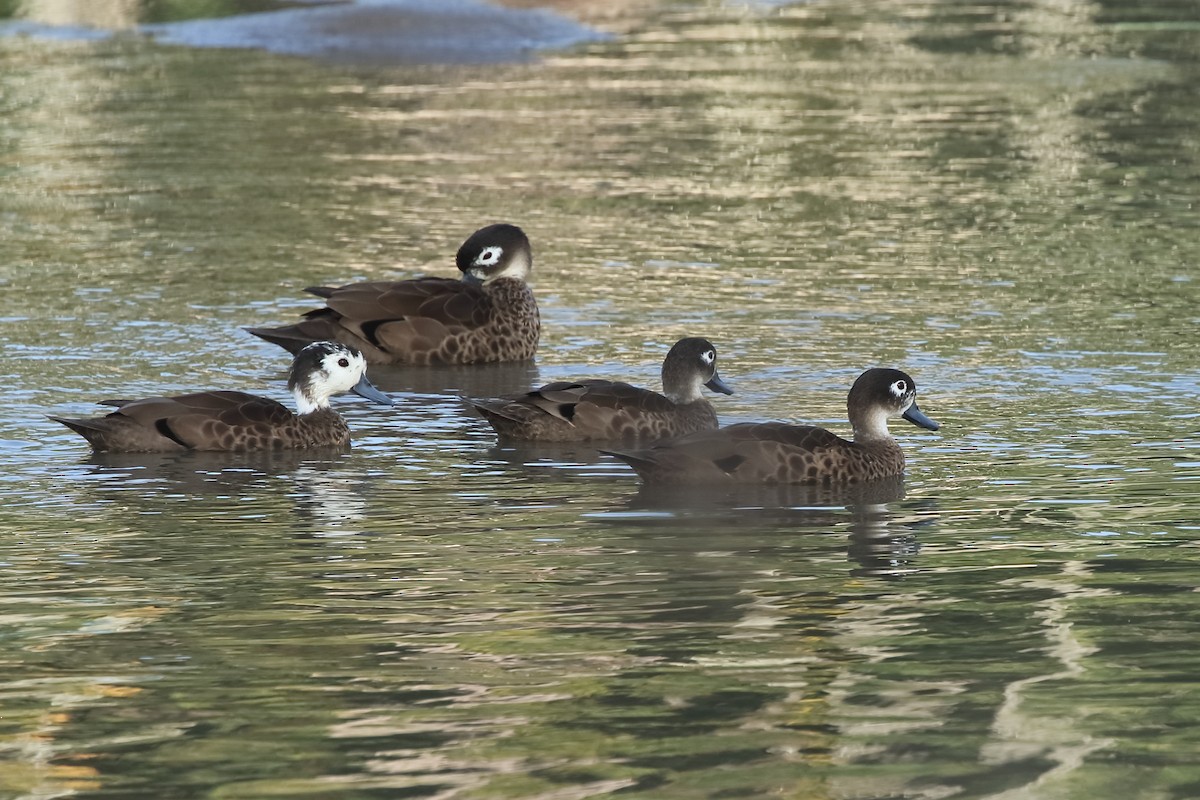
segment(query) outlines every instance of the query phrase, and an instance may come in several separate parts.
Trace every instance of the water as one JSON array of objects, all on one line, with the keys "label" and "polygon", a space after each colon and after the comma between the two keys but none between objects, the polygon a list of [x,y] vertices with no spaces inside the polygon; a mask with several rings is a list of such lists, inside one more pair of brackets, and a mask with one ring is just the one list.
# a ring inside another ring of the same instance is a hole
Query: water
[{"label": "water", "polygon": [[[1190,5],[871,3],[626,5],[582,10],[615,38],[503,66],[332,64],[259,52],[176,48],[134,38],[0,38],[0,285],[5,296],[0,493],[0,797],[870,798],[1192,798],[1200,795],[1197,663],[1200,365],[1195,346],[1200,19]],[[284,323],[309,306],[304,285],[452,270],[452,253],[471,230],[497,219],[518,222],[531,236],[545,331],[537,367],[372,372],[399,400],[392,410],[342,398],[356,446],[342,453],[98,457],[44,414],[93,414],[100,398],[228,386],[284,399],[285,353],[240,331],[240,326]],[[709,336],[736,396],[715,399],[724,422],[780,418],[844,429],[844,393],[861,368],[879,363],[909,370],[940,432],[895,427],[910,458],[905,482],[865,495],[794,490],[646,493],[625,467],[586,448],[502,448],[455,395],[509,392],[552,379],[597,375],[655,385],[663,353],[681,335]]]}]

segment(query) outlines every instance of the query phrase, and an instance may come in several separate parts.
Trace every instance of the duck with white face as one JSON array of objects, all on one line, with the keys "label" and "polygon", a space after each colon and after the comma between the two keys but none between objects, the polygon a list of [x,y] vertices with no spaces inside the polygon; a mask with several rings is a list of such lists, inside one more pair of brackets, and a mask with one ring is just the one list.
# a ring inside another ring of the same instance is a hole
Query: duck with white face
[{"label": "duck with white face", "polygon": [[250,450],[344,446],[351,442],[348,425],[330,406],[330,397],[350,391],[378,404],[393,405],[392,399],[377,389],[366,377],[366,362],[361,353],[338,342],[316,342],[304,348],[293,360],[288,382],[299,413],[295,414],[275,400],[237,391],[219,390],[166,397],[102,401],[103,405],[115,406],[117,410],[103,417],[77,419],[50,417],[83,436],[97,452],[245,451]]},{"label": "duck with white face", "polygon": [[861,483],[902,475],[906,457],[888,429],[888,420],[899,417],[927,430],[938,430],[940,425],[921,412],[916,403],[916,384],[910,376],[897,369],[873,368],[861,374],[851,388],[847,400],[848,416],[853,432],[853,441],[844,439],[822,428],[773,422],[737,424],[662,442],[648,449],[632,451],[604,451],[628,463],[647,484],[816,484],[831,485]]},{"label": "duck with white face", "polygon": [[532,248],[524,232],[514,224],[498,223],[477,230],[460,246],[455,259],[462,279],[427,277],[396,281],[369,281],[334,287],[310,287],[306,290],[325,299],[326,307],[307,312],[301,322],[277,328],[247,328],[249,332],[295,353],[314,340],[337,340],[362,352],[370,363],[426,365],[435,364],[466,364],[529,360],[535,356],[540,335],[540,317],[536,301],[527,282],[532,268]]}]

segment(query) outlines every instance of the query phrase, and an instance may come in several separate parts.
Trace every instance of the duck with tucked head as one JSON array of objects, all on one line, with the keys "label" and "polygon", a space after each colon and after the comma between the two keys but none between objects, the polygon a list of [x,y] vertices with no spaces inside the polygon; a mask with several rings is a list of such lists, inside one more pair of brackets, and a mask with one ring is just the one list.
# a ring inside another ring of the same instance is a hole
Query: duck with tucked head
[{"label": "duck with tucked head", "polygon": [[343,446],[351,442],[348,424],[328,405],[330,396],[350,391],[378,403],[390,405],[394,402],[370,383],[365,374],[366,362],[361,353],[337,342],[315,342],[301,349],[292,363],[288,386],[296,400],[298,415],[277,401],[238,391],[211,391],[168,397],[102,401],[102,405],[117,406],[117,410],[103,417],[80,419],[49,417],[82,435],[97,452],[164,452],[189,450],[226,451]]},{"label": "duck with tucked head", "polygon": [[532,248],[522,229],[512,224],[493,224],[476,231],[461,246],[455,258],[463,279],[426,277],[397,281],[358,282],[337,287],[310,287],[305,290],[326,299],[326,307],[308,312],[298,324],[275,328],[246,328],[251,333],[295,353],[314,340],[336,340],[360,350],[370,363],[427,365],[519,361],[534,358],[540,334],[540,318],[536,301],[526,281],[532,266]]},{"label": "duck with tucked head", "polygon": [[607,440],[627,441],[660,439],[718,427],[717,413],[701,391],[703,387],[724,394],[733,394],[717,373],[715,348],[706,338],[690,337],[679,340],[666,355],[662,368],[663,394],[624,383],[598,379],[552,383],[522,395],[492,400],[469,401],[503,438],[552,442]]},{"label": "duck with tucked head", "polygon": [[897,369],[873,368],[861,374],[848,394],[848,415],[855,437],[850,442],[824,429],[775,422],[738,424],[662,442],[648,449],[632,451],[603,451],[628,463],[647,484],[847,484],[871,481],[902,474],[906,462],[901,448],[888,431],[887,419],[899,416],[920,427],[935,431],[941,426],[924,415],[916,404],[916,384],[910,376]]}]

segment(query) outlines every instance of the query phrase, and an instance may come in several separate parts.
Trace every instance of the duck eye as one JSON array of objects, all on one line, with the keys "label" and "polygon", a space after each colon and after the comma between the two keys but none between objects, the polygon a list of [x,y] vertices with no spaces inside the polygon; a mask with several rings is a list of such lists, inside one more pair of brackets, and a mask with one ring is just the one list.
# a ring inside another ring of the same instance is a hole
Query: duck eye
[{"label": "duck eye", "polygon": [[898,397],[903,397],[909,390],[907,382],[903,380],[898,380],[891,385],[890,389],[893,394]]},{"label": "duck eye", "polygon": [[707,364],[712,364],[715,360],[715,352],[711,350],[707,350],[701,355],[701,359]]},{"label": "duck eye", "polygon": [[343,368],[347,368],[351,365],[348,359],[343,357],[338,360],[338,365]]},{"label": "duck eye", "polygon": [[483,249],[474,262],[481,265],[490,265],[498,263],[503,252],[503,248],[496,246],[490,246]]}]

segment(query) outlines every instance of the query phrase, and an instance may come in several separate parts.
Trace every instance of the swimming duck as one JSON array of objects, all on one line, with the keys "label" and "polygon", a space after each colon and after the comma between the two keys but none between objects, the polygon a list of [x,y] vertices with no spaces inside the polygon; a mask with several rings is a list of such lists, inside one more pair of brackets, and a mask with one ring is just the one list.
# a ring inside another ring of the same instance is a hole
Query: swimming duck
[{"label": "swimming duck", "polygon": [[848,415],[855,437],[850,442],[822,428],[773,422],[736,424],[712,431],[703,431],[635,451],[603,451],[628,463],[647,484],[715,483],[720,484],[781,484],[785,483],[838,484],[864,482],[901,474],[905,465],[904,453],[888,431],[887,419],[899,416],[925,429],[936,430],[941,426],[924,415],[916,405],[916,385],[912,378],[898,369],[874,368],[861,373],[848,394]]},{"label": "swimming duck", "polygon": [[211,391],[168,397],[102,401],[102,405],[117,406],[117,410],[101,418],[72,419],[50,416],[86,438],[95,451],[130,452],[161,452],[191,450],[216,451],[238,451],[277,448],[306,448],[347,445],[351,434],[345,421],[328,405],[330,396],[349,391],[378,403],[391,405],[393,401],[370,383],[365,374],[366,362],[360,353],[338,342],[317,342],[304,347],[293,361],[288,383],[300,413],[295,414],[277,401],[237,391]]},{"label": "swimming duck", "polygon": [[725,394],[733,393],[717,373],[715,348],[706,338],[692,337],[679,340],[666,355],[662,368],[663,394],[619,382],[598,379],[551,383],[525,394],[493,400],[475,400],[469,401],[503,438],[554,442],[599,440],[624,441],[659,439],[718,427],[717,415],[712,405],[702,394],[701,387]]},{"label": "swimming duck", "polygon": [[336,340],[360,350],[371,364],[461,364],[526,360],[534,357],[540,333],[540,320],[536,301],[526,281],[532,265],[532,248],[522,229],[512,224],[493,224],[476,231],[460,247],[455,258],[463,279],[427,277],[396,281],[359,282],[338,287],[308,287],[306,291],[326,299],[326,307],[309,311],[300,323],[277,328],[246,328],[251,333],[295,353],[316,340]]}]

